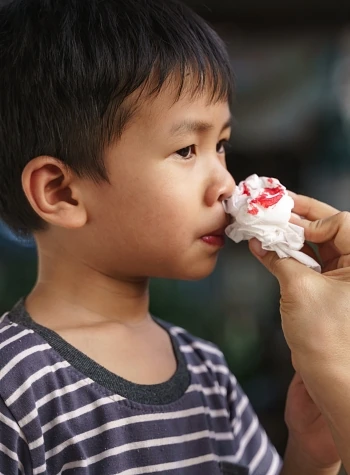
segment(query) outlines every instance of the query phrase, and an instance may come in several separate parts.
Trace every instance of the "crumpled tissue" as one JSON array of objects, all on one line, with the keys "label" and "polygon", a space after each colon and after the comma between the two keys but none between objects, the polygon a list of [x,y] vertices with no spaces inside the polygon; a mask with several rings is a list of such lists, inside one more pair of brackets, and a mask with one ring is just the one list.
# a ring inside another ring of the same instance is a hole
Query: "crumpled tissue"
[{"label": "crumpled tissue", "polygon": [[260,241],[263,249],[276,252],[280,258],[291,257],[319,272],[322,271],[319,263],[309,256],[300,251],[305,241],[303,228],[289,222],[294,205],[294,201],[282,184],[276,178],[260,177],[254,174],[238,184],[232,196],[223,202],[225,212],[233,216],[233,223],[226,228],[225,232],[233,241],[237,243],[243,240],[248,240],[254,237]]}]

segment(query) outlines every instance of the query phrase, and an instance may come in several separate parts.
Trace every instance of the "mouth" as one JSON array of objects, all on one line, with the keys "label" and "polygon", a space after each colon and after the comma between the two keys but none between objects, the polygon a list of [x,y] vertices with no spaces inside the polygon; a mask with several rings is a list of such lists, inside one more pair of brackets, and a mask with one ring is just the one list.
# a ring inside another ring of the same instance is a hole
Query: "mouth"
[{"label": "mouth", "polygon": [[213,231],[212,231],[201,237],[201,240],[205,243],[212,246],[219,247],[223,247],[225,243],[225,232],[226,226]]}]

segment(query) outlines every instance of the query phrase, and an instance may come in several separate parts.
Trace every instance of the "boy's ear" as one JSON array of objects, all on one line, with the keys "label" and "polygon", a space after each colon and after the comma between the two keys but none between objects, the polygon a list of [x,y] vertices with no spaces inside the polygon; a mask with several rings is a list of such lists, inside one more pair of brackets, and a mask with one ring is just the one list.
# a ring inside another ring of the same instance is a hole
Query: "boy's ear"
[{"label": "boy's ear", "polygon": [[72,171],[59,160],[48,156],[40,156],[31,160],[25,167],[22,173],[22,186],[27,198],[35,212],[46,222],[50,224],[70,229],[79,228],[85,225],[87,221],[87,211],[84,203],[82,190],[79,186],[79,179]]}]

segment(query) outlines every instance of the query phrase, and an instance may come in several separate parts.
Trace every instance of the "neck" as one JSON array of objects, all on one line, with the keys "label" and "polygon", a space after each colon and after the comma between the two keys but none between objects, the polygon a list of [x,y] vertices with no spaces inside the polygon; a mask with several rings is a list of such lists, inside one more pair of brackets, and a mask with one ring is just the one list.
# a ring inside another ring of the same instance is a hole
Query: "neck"
[{"label": "neck", "polygon": [[26,306],[33,319],[39,323],[56,330],[60,328],[79,326],[89,324],[93,325],[114,322],[131,326],[141,324],[149,319],[149,278],[134,279],[127,277],[108,276],[93,268],[71,255],[65,255],[61,247],[59,253],[49,253],[42,250],[39,245],[38,255],[39,259],[37,283],[26,299]]}]

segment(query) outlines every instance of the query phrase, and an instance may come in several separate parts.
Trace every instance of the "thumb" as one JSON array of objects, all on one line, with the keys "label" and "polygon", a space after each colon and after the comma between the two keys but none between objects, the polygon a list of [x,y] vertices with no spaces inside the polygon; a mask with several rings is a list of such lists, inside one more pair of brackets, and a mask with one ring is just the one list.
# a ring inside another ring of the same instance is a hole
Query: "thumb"
[{"label": "thumb", "polygon": [[279,258],[275,252],[264,250],[260,242],[256,238],[252,238],[249,242],[249,247],[251,252],[278,280],[281,286],[281,287],[289,283],[295,279],[299,280],[302,274],[315,273],[314,271],[292,258]]}]

